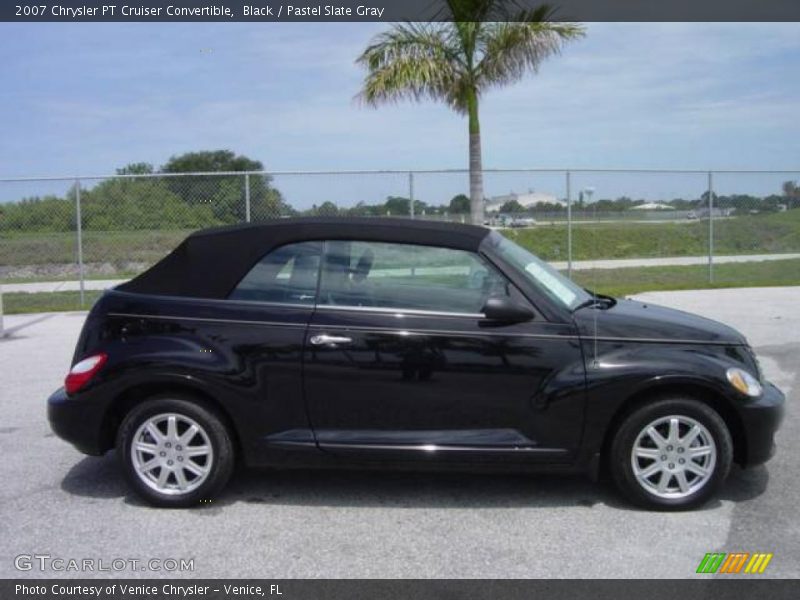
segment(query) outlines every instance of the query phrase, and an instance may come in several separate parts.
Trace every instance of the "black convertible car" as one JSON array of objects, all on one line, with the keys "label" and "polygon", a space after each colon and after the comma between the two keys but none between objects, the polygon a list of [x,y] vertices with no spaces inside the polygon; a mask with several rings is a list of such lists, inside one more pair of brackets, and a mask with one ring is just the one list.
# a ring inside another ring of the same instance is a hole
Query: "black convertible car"
[{"label": "black convertible car", "polygon": [[131,486],[154,505],[193,506],[223,490],[237,460],[252,466],[354,466],[587,471],[594,476],[606,471],[630,500],[653,508],[686,508],[705,502],[724,481],[733,462],[749,466],[767,461],[774,449],[773,436],[782,418],[784,395],[762,378],[756,358],[742,335],[725,325],[683,312],[589,293],[498,232],[482,227],[391,219],[301,219],[196,232],[150,270],[101,296],[86,320],[65,385],[49,398],[49,419],[55,432],[85,453],[99,455],[115,447]]}]

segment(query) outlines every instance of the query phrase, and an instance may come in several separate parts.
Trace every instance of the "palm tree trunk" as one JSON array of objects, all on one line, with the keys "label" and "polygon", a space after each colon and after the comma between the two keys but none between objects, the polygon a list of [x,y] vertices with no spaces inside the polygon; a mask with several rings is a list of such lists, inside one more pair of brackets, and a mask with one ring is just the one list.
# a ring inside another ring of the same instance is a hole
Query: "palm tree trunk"
[{"label": "palm tree trunk", "polygon": [[478,102],[477,93],[473,91],[468,98],[469,136],[470,204],[471,220],[472,224],[482,225],[484,220],[484,201],[481,144],[480,129],[478,113]]}]

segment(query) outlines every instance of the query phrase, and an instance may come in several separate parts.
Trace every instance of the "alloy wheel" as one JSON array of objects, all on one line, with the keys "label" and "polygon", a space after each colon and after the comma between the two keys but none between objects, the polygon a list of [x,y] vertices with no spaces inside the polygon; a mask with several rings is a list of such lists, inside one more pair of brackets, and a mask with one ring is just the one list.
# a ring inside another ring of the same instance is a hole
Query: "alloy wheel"
[{"label": "alloy wheel", "polygon": [[703,424],[695,419],[684,415],[669,415],[655,420],[644,427],[638,435],[631,450],[631,464],[637,483],[648,492],[660,498],[669,499],[682,498],[693,494],[705,486],[712,478],[717,458],[717,449],[713,436]]},{"label": "alloy wheel", "polygon": [[138,427],[131,441],[130,455],[136,475],[150,488],[160,493],[170,495],[180,495],[189,493],[201,486],[211,473],[214,457],[213,448],[208,434],[198,422],[188,416],[176,413],[163,413],[148,418]]}]

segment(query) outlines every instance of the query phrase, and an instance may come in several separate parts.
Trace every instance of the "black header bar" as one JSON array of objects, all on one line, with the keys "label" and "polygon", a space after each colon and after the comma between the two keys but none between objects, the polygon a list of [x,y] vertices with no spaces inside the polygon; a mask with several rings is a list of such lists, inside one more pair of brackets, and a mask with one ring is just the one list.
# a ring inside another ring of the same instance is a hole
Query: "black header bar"
[{"label": "black header bar", "polygon": [[[64,0],[55,2],[30,0],[3,0],[0,4],[0,22],[76,22],[80,21],[139,22],[209,22],[267,22],[290,21],[294,22],[381,21],[434,21],[450,19],[444,0],[335,0],[326,4],[316,0],[288,2],[281,0],[129,0]],[[669,21],[694,22],[800,22],[800,0],[553,0],[549,3],[538,0],[502,0],[501,10],[487,20],[512,20],[521,9],[531,9],[547,3],[554,11],[553,20],[587,22],[646,22]]]}]

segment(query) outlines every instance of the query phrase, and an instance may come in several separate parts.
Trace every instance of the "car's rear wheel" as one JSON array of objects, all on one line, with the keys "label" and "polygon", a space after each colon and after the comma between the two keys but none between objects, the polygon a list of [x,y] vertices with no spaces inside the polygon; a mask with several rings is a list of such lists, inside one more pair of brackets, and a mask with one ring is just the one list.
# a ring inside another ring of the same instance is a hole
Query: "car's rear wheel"
[{"label": "car's rear wheel", "polygon": [[624,419],[618,429],[611,447],[610,465],[612,475],[617,485],[626,496],[638,504],[649,508],[681,510],[695,507],[707,501],[719,487],[728,475],[733,458],[733,446],[731,436],[724,421],[716,411],[706,404],[693,398],[666,397],[636,409]]},{"label": "car's rear wheel", "polygon": [[230,434],[222,420],[212,409],[192,399],[161,396],[150,399],[133,409],[124,419],[117,436],[117,449],[127,480],[135,491],[151,504],[166,507],[188,507],[206,503],[225,486],[234,468],[234,450]]}]

